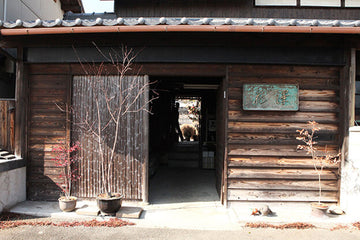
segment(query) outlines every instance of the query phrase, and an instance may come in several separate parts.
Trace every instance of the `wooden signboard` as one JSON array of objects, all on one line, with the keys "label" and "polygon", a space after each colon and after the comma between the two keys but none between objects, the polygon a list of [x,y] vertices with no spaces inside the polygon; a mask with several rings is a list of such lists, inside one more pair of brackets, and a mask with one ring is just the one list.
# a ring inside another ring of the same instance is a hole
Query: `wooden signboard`
[{"label": "wooden signboard", "polygon": [[297,85],[291,84],[243,84],[243,109],[246,110],[272,111],[297,111],[299,108],[299,89]]}]

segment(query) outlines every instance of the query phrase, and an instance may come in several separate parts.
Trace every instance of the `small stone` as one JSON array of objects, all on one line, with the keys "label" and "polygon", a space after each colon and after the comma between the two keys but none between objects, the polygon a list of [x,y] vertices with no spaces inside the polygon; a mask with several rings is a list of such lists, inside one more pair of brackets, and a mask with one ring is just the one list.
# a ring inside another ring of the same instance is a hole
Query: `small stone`
[{"label": "small stone", "polygon": [[257,206],[257,207],[252,209],[252,214],[250,215],[256,215],[269,216],[273,216],[274,214],[274,212],[270,209],[268,205],[264,204],[264,205]]},{"label": "small stone", "polygon": [[344,211],[339,207],[341,206],[335,205],[331,205],[329,209],[329,213],[336,215],[343,215],[344,213]]}]

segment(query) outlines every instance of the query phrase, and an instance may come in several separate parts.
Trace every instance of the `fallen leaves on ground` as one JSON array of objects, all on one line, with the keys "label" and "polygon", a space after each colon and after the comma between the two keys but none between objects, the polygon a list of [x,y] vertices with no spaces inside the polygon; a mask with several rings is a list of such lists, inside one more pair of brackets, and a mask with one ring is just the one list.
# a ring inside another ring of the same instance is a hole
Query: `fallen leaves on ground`
[{"label": "fallen leaves on ground", "polygon": [[265,223],[247,223],[246,222],[245,227],[254,228],[265,228],[284,229],[309,229],[314,228],[316,227],[312,224],[297,222],[295,223],[281,224],[277,225]]},{"label": "fallen leaves on ground", "polygon": [[352,224],[354,225],[353,226],[357,228],[357,230],[360,230],[360,222],[356,222]]},{"label": "fallen leaves on ground", "polygon": [[91,227],[120,227],[125,226],[134,225],[136,224],[116,218],[112,218],[106,221],[99,221],[95,219],[91,220],[83,221],[78,221],[68,222],[70,221],[60,222],[56,223],[51,221],[34,221],[34,217],[30,216],[10,213],[7,213],[0,215],[0,229],[14,228],[21,226],[45,226],[68,227],[74,227],[78,226]]},{"label": "fallen leaves on ground", "polygon": [[333,231],[336,230],[349,229],[349,226],[343,225],[337,225],[329,230]]}]

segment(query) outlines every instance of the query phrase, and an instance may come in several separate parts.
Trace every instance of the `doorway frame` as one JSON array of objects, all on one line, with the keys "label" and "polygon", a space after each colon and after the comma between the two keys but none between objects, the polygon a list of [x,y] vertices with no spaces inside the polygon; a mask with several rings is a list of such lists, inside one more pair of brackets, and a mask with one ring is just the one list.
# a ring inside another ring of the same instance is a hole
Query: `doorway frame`
[{"label": "doorway frame", "polygon": [[[140,72],[145,75],[149,76],[149,82],[151,86],[151,79],[153,76],[166,77],[198,77],[207,78],[205,77],[218,78],[220,80],[216,95],[219,93],[219,96],[224,96],[223,101],[222,116],[223,114],[223,126],[219,127],[224,131],[223,145],[222,164],[222,175],[220,179],[220,190],[219,197],[221,205],[227,206],[227,140],[227,127],[228,117],[227,113],[228,105],[228,66],[221,64],[148,64],[144,64]],[[149,204],[149,149],[150,137],[149,118],[147,115],[147,144],[146,142],[148,152],[144,166],[143,173],[144,178],[143,181],[143,203]],[[151,69],[147,67],[147,65],[154,66],[158,65],[162,67]],[[192,71],[185,71],[191,67]],[[219,139],[215,139],[218,145]],[[218,114],[216,112],[216,118],[218,118]],[[216,165],[217,158],[216,156],[215,163]]]}]

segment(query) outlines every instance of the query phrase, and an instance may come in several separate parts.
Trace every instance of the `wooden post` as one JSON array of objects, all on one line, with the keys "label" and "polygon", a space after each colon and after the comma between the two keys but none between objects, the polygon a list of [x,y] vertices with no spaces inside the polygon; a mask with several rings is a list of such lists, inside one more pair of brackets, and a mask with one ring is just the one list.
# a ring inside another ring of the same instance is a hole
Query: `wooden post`
[{"label": "wooden post", "polygon": [[224,80],[224,88],[223,86],[224,92],[223,106],[224,111],[223,115],[224,119],[224,130],[223,128],[224,134],[224,158],[223,177],[223,187],[222,185],[223,191],[222,189],[223,195],[223,203],[227,208],[228,204],[228,139],[228,92],[229,72],[229,68],[232,66],[227,66],[226,71],[226,76]]},{"label": "wooden post", "polygon": [[[149,117],[147,112],[143,112],[144,116],[143,123],[144,123],[143,128],[143,153],[144,159],[142,165],[142,177],[143,175],[142,182],[142,197],[143,203],[148,203],[148,192],[149,162]],[[146,104],[149,100],[149,88],[148,86],[145,90],[144,95],[144,101]],[[149,83],[149,78],[148,76],[144,76],[144,84],[148,85]]]},{"label": "wooden post", "polygon": [[[349,136],[349,128],[354,125],[355,105],[355,98],[356,64],[356,49],[352,48],[345,52],[346,62],[340,77],[340,104],[341,108],[340,113],[340,131],[341,155],[341,163],[339,169],[339,176],[341,176],[341,170],[348,158]],[[338,199],[340,204],[341,177],[338,184],[339,190]]]},{"label": "wooden post", "polygon": [[349,116],[349,127],[354,126],[355,120],[355,103],[356,83],[356,49],[354,48],[351,49],[350,57],[350,61],[349,78],[349,102],[348,106],[349,106],[348,112]]},{"label": "wooden post", "polygon": [[26,111],[26,89],[24,77],[23,51],[23,47],[19,47],[17,51],[18,57],[16,63],[16,79],[15,102],[15,106],[16,110],[15,117],[15,148],[14,152],[16,157],[22,158],[25,157],[26,137],[25,137]]}]

